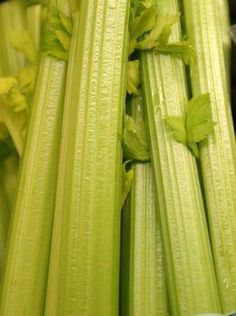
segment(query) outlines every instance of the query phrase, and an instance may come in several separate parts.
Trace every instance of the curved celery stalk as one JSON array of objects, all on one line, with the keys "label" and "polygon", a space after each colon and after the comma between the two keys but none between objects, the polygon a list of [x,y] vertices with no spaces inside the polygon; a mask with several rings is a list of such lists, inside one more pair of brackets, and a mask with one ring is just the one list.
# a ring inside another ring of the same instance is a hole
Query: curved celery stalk
[{"label": "curved celery stalk", "polygon": [[[175,57],[162,55],[158,53],[142,53],[141,58],[143,90],[146,101],[146,111],[150,137],[153,164],[158,197],[158,205],[160,212],[167,269],[168,289],[170,295],[171,315],[189,316],[199,313],[221,312],[215,275],[204,210],[196,162],[191,152],[184,146],[174,140],[164,121],[165,115],[184,115],[184,107],[187,97],[186,81],[183,62]],[[178,12],[177,0],[156,0],[158,12],[173,14]],[[178,41],[180,37],[180,31],[179,26],[174,26],[170,41]]]},{"label": "curved celery stalk", "polygon": [[235,138],[233,128],[225,67],[220,26],[218,22],[218,11],[215,0],[203,1],[199,0],[191,1],[185,0],[184,5],[187,31],[189,38],[194,44],[196,48],[198,57],[197,62],[191,66],[191,79],[193,94],[196,95],[207,92],[211,94],[213,118],[216,123],[215,132],[201,147],[201,168],[203,179],[207,205],[207,211],[210,227],[210,232],[218,282],[223,309],[225,313],[236,309],[236,267],[235,265],[236,257],[236,153]]},{"label": "curved celery stalk", "polygon": [[125,73],[128,56],[127,39],[128,0],[113,1],[115,0],[97,0],[81,1],[79,18],[75,15],[75,23],[69,64],[62,140],[54,225],[46,310],[44,315],[98,315],[109,316],[118,315],[119,249],[122,163],[121,148],[121,132],[123,111],[125,103]]},{"label": "curved celery stalk", "polygon": [[23,31],[26,26],[25,11],[21,0],[10,0],[12,1],[7,1],[0,4],[0,28],[1,32],[0,41],[0,61],[1,65],[0,70],[0,76],[6,76],[10,75],[17,74],[20,69],[24,66],[24,56],[20,53],[15,51],[14,47],[13,47],[11,42],[12,32],[16,32]]},{"label": "curved celery stalk", "polygon": [[57,175],[57,169],[58,155],[60,140],[60,133],[64,100],[64,96],[67,62],[59,60],[42,53],[34,96],[30,123],[26,145],[22,162],[16,201],[12,219],[8,243],[6,265],[2,285],[0,309],[0,314],[6,316],[15,315],[22,316],[41,315],[43,314],[46,289],[49,258],[55,194]]},{"label": "curved celery stalk", "polygon": [[[168,307],[164,270],[162,239],[159,220],[157,222],[156,209],[156,196],[154,186],[153,171],[150,163],[137,163],[133,165],[133,179],[131,192],[122,214],[121,272],[121,312],[122,316],[166,316]],[[138,97],[132,100],[132,115],[136,122],[143,119],[142,98]]]}]

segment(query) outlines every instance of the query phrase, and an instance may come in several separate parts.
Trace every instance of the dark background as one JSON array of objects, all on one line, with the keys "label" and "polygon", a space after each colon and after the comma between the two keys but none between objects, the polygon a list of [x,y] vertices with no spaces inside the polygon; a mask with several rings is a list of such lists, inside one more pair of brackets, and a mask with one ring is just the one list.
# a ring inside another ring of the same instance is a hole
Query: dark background
[{"label": "dark background", "polygon": [[[232,104],[232,109],[235,127],[235,131],[236,129],[236,44],[234,45],[233,43],[232,47],[231,70],[231,84]],[[231,18],[231,22],[232,24],[236,24],[236,0],[229,0],[230,10]],[[0,0],[0,2],[3,2],[5,0]]]}]

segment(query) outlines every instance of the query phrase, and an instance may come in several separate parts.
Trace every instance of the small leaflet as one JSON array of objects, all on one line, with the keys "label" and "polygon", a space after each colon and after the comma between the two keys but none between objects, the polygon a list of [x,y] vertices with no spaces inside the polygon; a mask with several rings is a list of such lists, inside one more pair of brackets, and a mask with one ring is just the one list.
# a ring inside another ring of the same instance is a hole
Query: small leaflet
[{"label": "small leaflet", "polygon": [[130,61],[128,62],[127,81],[127,92],[130,94],[138,95],[138,88],[140,85],[140,68],[139,64],[140,64],[139,60],[133,60],[135,61]]},{"label": "small leaflet", "polygon": [[136,122],[134,120],[131,116],[127,115],[126,116],[124,129],[122,139],[122,146],[124,154],[124,158],[126,159],[139,161],[144,162],[146,162],[150,160],[150,154],[147,139],[146,130],[146,126],[144,121],[140,121]]},{"label": "small leaflet", "polygon": [[0,77],[0,94],[5,94],[9,93],[10,90],[17,85],[17,79],[13,76],[11,77]]},{"label": "small leaflet", "polygon": [[211,110],[211,102],[209,93],[207,93],[191,99],[188,104],[185,117],[177,116],[165,116],[165,122],[167,126],[171,131],[173,137],[176,141],[181,143],[187,146],[198,159],[199,153],[198,143],[199,143],[207,139],[208,136],[214,132],[215,121],[213,122]]},{"label": "small leaflet", "polygon": [[14,32],[11,37],[11,41],[14,48],[23,53],[28,61],[33,64],[36,64],[38,56],[37,51],[35,47],[34,42],[30,34],[26,31],[22,31],[20,32]]},{"label": "small leaflet", "polygon": [[189,41],[180,41],[182,42],[178,42],[169,44],[158,44],[155,48],[155,50],[164,54],[171,54],[172,56],[181,57],[185,64],[190,64],[190,62],[196,59],[196,53],[192,45]]},{"label": "small leaflet", "polygon": [[48,12],[47,21],[47,25],[44,31],[43,40],[43,49],[47,54],[60,60],[68,61],[68,58],[70,45],[72,30],[72,18],[65,15],[55,8],[53,8]]},{"label": "small leaflet", "polygon": [[170,54],[182,58],[185,63],[188,64],[195,59],[196,55],[195,51],[192,45],[189,41],[185,40],[173,43],[168,43],[171,33],[172,26],[178,21],[180,17],[180,13],[169,15],[171,14],[157,14],[157,10],[155,6],[152,1],[131,1],[131,7],[129,25],[130,38],[129,49],[129,55],[132,55],[135,50],[154,50],[164,54]]}]

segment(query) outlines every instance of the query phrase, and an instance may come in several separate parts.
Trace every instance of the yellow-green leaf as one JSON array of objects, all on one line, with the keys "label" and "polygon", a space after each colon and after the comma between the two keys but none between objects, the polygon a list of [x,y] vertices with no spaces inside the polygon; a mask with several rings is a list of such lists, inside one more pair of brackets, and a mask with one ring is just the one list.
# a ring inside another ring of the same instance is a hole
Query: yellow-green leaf
[{"label": "yellow-green leaf", "polygon": [[54,32],[58,40],[61,44],[66,52],[67,51],[69,50],[71,37],[69,36],[67,32],[60,30],[55,30],[55,32]]},{"label": "yellow-green leaf", "polygon": [[185,126],[185,120],[183,117],[175,116],[166,116],[165,118],[165,122],[167,126],[168,126],[172,133],[173,138],[177,141],[185,145],[187,144],[187,136]]},{"label": "yellow-green leaf", "polygon": [[126,116],[124,129],[122,139],[122,145],[125,159],[141,161],[145,162],[150,160],[150,155],[146,132],[146,126],[144,121],[134,121],[134,120],[131,116],[127,115]]},{"label": "yellow-green leaf", "polygon": [[37,62],[37,53],[34,42],[31,36],[28,32],[24,31],[17,33],[13,33],[11,37],[12,45],[18,50],[23,53],[28,61],[34,64]]},{"label": "yellow-green leaf", "polygon": [[139,60],[133,60],[135,61],[130,61],[128,62],[127,81],[127,92],[130,94],[138,95],[138,88],[140,84],[140,71],[139,64],[140,64]]},{"label": "yellow-green leaf", "polygon": [[0,77],[0,94],[5,94],[9,93],[9,92],[13,87],[17,85],[17,79],[14,77]]}]

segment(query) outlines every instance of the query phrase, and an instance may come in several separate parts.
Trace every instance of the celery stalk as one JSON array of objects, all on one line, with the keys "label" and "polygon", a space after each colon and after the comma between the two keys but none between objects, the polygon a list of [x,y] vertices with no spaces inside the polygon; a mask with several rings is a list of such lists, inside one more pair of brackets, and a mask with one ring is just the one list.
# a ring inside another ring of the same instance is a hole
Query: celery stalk
[{"label": "celery stalk", "polygon": [[[13,0],[6,2],[0,4],[0,28],[1,32],[0,41],[0,76],[6,76],[14,74],[24,65],[24,57],[12,47],[10,38],[12,30],[21,30],[25,28],[25,12],[21,2],[22,1]],[[0,203],[0,256],[0,275],[2,271],[3,261],[7,237],[9,218],[13,202],[16,186],[16,182],[18,171],[18,159],[14,153],[1,162],[0,163],[1,200]],[[21,141],[17,134],[14,131],[12,127],[14,124],[10,121],[6,122],[12,131],[13,135],[16,135],[15,141],[16,139],[17,146],[21,147]],[[3,112],[5,111],[4,107],[0,104],[0,122],[4,121]]]},{"label": "celery stalk", "polygon": [[120,137],[122,128],[122,118],[125,101],[125,74],[128,57],[127,31],[128,21],[128,0],[113,1],[115,0],[97,0],[80,1],[79,16],[75,16],[75,23],[69,63],[61,151],[53,236],[50,268],[45,315],[100,315],[107,316],[118,315],[119,252],[122,162]]},{"label": "celery stalk", "polygon": [[[156,208],[156,198],[152,168],[150,163],[134,163],[133,168],[134,178],[130,195],[122,214],[122,220],[121,271],[121,312],[123,316],[155,316],[162,316],[167,315],[168,304],[167,303],[167,296],[164,272],[163,252],[162,245],[162,239],[159,220],[157,219]],[[136,121],[143,120],[142,98],[138,97],[132,99],[132,116]]]},{"label": "celery stalk", "polygon": [[[191,152],[183,145],[174,140],[164,121],[165,115],[182,115],[185,111],[184,107],[187,97],[186,80],[183,62],[176,57],[168,56],[157,53],[147,53],[143,52],[141,58],[143,89],[146,102],[146,112],[149,128],[154,174],[158,196],[158,205],[160,212],[166,261],[168,289],[170,295],[171,315],[189,316],[199,313],[221,312],[220,304],[206,222],[202,197],[198,176],[196,162]],[[171,14],[178,13],[177,0],[156,0],[158,12]],[[170,41],[180,41],[180,26],[176,24],[173,29]]]},{"label": "celery stalk", "polygon": [[225,66],[229,82],[228,83],[229,87],[230,85],[230,51],[231,47],[230,28],[230,22],[229,7],[228,0],[216,0],[214,3],[216,6],[217,21],[220,21],[220,27],[222,42],[224,53],[225,62]]},{"label": "celery stalk", "polygon": [[235,137],[233,128],[226,74],[224,59],[224,52],[222,48],[223,43],[221,33],[218,12],[215,0],[210,0],[206,2],[199,0],[192,1],[184,0],[184,6],[187,31],[189,38],[194,44],[196,48],[198,57],[197,61],[191,67],[191,79],[193,94],[196,95],[207,91],[211,94],[213,118],[216,123],[215,132],[201,147],[200,159],[207,205],[207,211],[210,227],[210,232],[215,263],[218,283],[220,292],[223,309],[225,313],[236,309],[236,268],[235,266],[236,254],[236,154]]},{"label": "celery stalk", "polygon": [[[66,62],[53,58],[42,52],[41,58],[33,101],[31,117],[27,140],[22,161],[16,201],[10,229],[7,251],[5,271],[3,276],[0,307],[0,315],[16,315],[20,316],[43,315],[46,289],[52,226],[57,175],[57,165],[60,140],[60,131],[61,127],[67,66]],[[61,6],[66,2],[61,1]]]},{"label": "celery stalk", "polygon": [[9,210],[8,208],[6,196],[4,194],[4,190],[1,183],[0,184],[0,282],[1,284],[3,265],[5,253],[6,241],[8,228],[9,222]]},{"label": "celery stalk", "polygon": [[12,32],[18,32],[24,30],[26,26],[25,13],[22,1],[18,0],[10,0],[12,1],[7,1],[0,4],[0,28],[1,32],[0,43],[0,61],[1,65],[0,70],[0,76],[6,76],[14,74],[17,74],[19,69],[21,69],[24,65],[24,56],[20,52],[16,52],[14,48],[11,43]]},{"label": "celery stalk", "polygon": [[39,50],[40,46],[40,42],[42,25],[42,19],[43,9],[42,5],[38,4],[39,5],[34,5],[29,7],[26,9],[27,27],[28,32],[30,33],[35,42],[36,49]]}]

